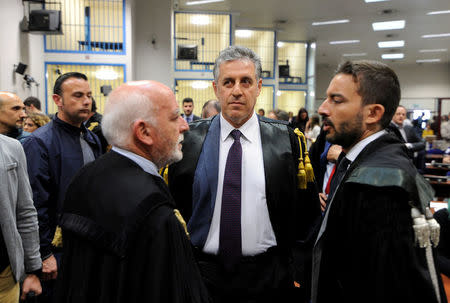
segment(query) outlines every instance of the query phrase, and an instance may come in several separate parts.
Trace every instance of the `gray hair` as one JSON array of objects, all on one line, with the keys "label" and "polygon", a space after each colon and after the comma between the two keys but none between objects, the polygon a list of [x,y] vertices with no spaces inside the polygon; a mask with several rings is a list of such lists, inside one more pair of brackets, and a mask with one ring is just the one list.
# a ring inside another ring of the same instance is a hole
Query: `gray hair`
[{"label": "gray hair", "polygon": [[126,90],[120,90],[118,91],[114,91],[109,95],[106,103],[102,120],[102,131],[106,139],[111,145],[123,148],[129,144],[131,139],[132,125],[136,120],[141,119],[155,126],[156,126],[156,114],[158,110],[150,100],[148,96],[139,90],[128,91]]},{"label": "gray hair", "polygon": [[215,62],[213,71],[214,79],[217,83],[219,76],[219,69],[221,64],[225,62],[239,60],[246,60],[250,61],[254,64],[255,68],[255,74],[257,82],[261,78],[262,70],[261,61],[257,54],[252,50],[243,46],[239,46],[235,45],[236,46],[231,46],[221,51]]}]

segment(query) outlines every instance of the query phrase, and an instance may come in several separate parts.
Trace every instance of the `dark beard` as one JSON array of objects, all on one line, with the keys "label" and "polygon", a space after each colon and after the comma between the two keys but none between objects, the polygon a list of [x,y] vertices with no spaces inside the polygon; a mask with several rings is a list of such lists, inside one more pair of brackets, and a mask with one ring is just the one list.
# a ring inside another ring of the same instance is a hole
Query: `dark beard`
[{"label": "dark beard", "polygon": [[363,132],[361,128],[362,124],[362,115],[360,112],[356,117],[354,121],[343,122],[340,126],[340,130],[338,131],[333,123],[327,122],[335,129],[335,133],[332,137],[329,133],[326,137],[326,140],[333,144],[337,144],[342,146],[342,148],[347,149],[357,143],[362,136]]}]

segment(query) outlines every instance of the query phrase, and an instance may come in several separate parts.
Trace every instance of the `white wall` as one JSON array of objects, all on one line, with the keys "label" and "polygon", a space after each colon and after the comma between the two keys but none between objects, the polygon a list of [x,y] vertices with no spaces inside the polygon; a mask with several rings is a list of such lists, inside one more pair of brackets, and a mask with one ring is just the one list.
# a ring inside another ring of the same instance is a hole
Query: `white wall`
[{"label": "white wall", "polygon": [[166,0],[135,0],[133,20],[135,30],[133,35],[134,45],[133,59],[134,69],[134,78],[137,80],[149,79],[159,81],[173,88],[173,67],[171,41],[172,1]]},{"label": "white wall", "polygon": [[[393,65],[391,66],[398,75],[401,87],[402,98],[400,103],[409,109],[419,108],[424,109],[429,109],[433,111],[437,110],[435,98],[442,97],[450,97],[450,64],[415,64],[413,65]],[[317,69],[316,78],[317,76],[316,89],[316,100],[315,109],[317,109],[326,96],[326,90],[333,76],[336,66],[328,66],[320,65]],[[443,102],[443,113],[450,111],[450,102]]]}]

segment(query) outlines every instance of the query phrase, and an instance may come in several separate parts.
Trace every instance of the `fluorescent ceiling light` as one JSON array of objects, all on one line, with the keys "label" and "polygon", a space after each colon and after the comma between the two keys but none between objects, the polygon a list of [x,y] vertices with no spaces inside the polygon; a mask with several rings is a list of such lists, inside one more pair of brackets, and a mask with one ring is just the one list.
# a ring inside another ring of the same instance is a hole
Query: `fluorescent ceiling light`
[{"label": "fluorescent ceiling light", "polygon": [[400,47],[404,47],[405,43],[404,40],[400,40],[396,41],[382,41],[378,42],[378,47],[381,48],[389,48]]},{"label": "fluorescent ceiling light", "polygon": [[284,42],[280,41],[278,42],[277,43],[277,47],[280,48],[284,46]]},{"label": "fluorescent ceiling light", "polygon": [[372,23],[373,30],[376,31],[386,30],[403,29],[405,26],[405,20],[398,20],[396,21],[376,22]]},{"label": "fluorescent ceiling light", "polygon": [[276,94],[277,96],[281,96],[282,94],[282,93],[279,89]]},{"label": "fluorescent ceiling light", "polygon": [[437,38],[446,37],[450,37],[450,33],[443,33],[441,34],[433,34],[423,35],[420,37],[425,38]]},{"label": "fluorescent ceiling light", "polygon": [[313,22],[312,25],[315,26],[325,25],[336,24],[348,23],[351,21],[348,19],[343,19],[341,20],[334,20],[319,22]]},{"label": "fluorescent ceiling light", "polygon": [[191,15],[190,21],[192,24],[199,25],[208,25],[210,22],[209,16],[207,15],[193,15],[192,17]]},{"label": "fluorescent ceiling light", "polygon": [[382,54],[382,59],[402,59],[404,58],[404,54],[402,53],[393,53],[391,54]]},{"label": "fluorescent ceiling light", "polygon": [[207,81],[193,81],[191,85],[192,88],[195,89],[205,89],[209,87],[210,85],[211,84]]},{"label": "fluorescent ceiling light", "polygon": [[440,59],[419,59],[421,60],[416,60],[417,63],[426,63],[439,62],[442,60]]},{"label": "fluorescent ceiling light", "polygon": [[225,0],[204,0],[202,1],[189,1],[184,4],[189,5],[197,5],[211,3],[219,2],[223,2]]},{"label": "fluorescent ceiling light", "polygon": [[235,33],[236,36],[240,38],[247,38],[251,37],[253,32],[250,30],[236,30]]},{"label": "fluorescent ceiling light", "polygon": [[442,11],[436,11],[428,12],[427,15],[431,15],[444,14],[450,14],[450,10],[446,10]]},{"label": "fluorescent ceiling light", "polygon": [[356,57],[365,56],[368,54],[366,53],[347,53],[349,54],[344,54],[341,56],[346,57]]},{"label": "fluorescent ceiling light", "polygon": [[97,79],[102,80],[115,80],[118,78],[118,74],[114,70],[108,69],[101,69],[97,71],[96,71],[95,75]]},{"label": "fluorescent ceiling light", "polygon": [[311,49],[315,49],[316,47],[316,43],[314,42],[312,43],[311,44]]},{"label": "fluorescent ceiling light", "polygon": [[339,44],[351,44],[360,43],[360,40],[341,40],[337,41],[331,41],[328,43],[334,45]]},{"label": "fluorescent ceiling light", "polygon": [[390,1],[391,0],[363,0],[367,3],[378,2]]},{"label": "fluorescent ceiling light", "polygon": [[425,53],[438,52],[445,52],[449,49],[423,49],[418,51],[421,53]]}]

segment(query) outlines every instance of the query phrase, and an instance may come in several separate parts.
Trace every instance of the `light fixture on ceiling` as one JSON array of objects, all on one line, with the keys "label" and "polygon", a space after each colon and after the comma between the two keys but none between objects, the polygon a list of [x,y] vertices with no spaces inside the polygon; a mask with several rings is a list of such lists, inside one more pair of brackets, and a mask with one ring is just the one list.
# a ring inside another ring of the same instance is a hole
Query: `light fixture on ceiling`
[{"label": "light fixture on ceiling", "polygon": [[277,96],[281,96],[282,95],[282,91],[278,90],[276,94]]},{"label": "light fixture on ceiling", "polygon": [[316,49],[316,43],[314,42],[312,43],[311,44],[311,49]]},{"label": "light fixture on ceiling", "polygon": [[365,56],[368,54],[366,53],[348,53],[346,54],[341,55],[344,57],[360,57]]},{"label": "light fixture on ceiling", "polygon": [[277,43],[277,47],[279,48],[283,47],[285,43],[281,41],[280,41],[278,42]]},{"label": "light fixture on ceiling", "polygon": [[402,53],[392,53],[390,54],[382,54],[382,59],[402,59],[404,58],[404,54]]},{"label": "light fixture on ceiling", "polygon": [[236,30],[235,33],[236,37],[243,38],[247,38],[251,37],[253,32],[251,30],[247,30],[239,29],[241,30]]},{"label": "light fixture on ceiling", "polygon": [[331,41],[328,43],[332,45],[343,44],[353,44],[360,43],[360,40],[340,40],[336,41]]},{"label": "light fixture on ceiling", "polygon": [[403,29],[405,26],[405,20],[398,20],[394,21],[376,22],[372,23],[373,30],[375,31],[390,30],[399,29]]},{"label": "light fixture on ceiling", "polygon": [[326,25],[337,24],[348,23],[351,21],[348,19],[343,19],[341,20],[332,20],[328,21],[314,22],[311,24],[314,26]]},{"label": "light fixture on ceiling", "polygon": [[405,43],[405,41],[403,40],[398,40],[396,41],[382,41],[378,42],[378,47],[381,48],[391,48],[400,47],[404,47]]},{"label": "light fixture on ceiling", "polygon": [[440,34],[433,34],[423,35],[420,37],[425,38],[437,38],[450,37],[450,33],[444,33]]},{"label": "light fixture on ceiling", "polygon": [[425,53],[440,52],[445,52],[449,50],[447,49],[423,49],[418,51],[421,53]]},{"label": "light fixture on ceiling", "polygon": [[192,88],[195,89],[205,89],[209,87],[210,85],[211,84],[207,81],[193,81],[191,85]]},{"label": "light fixture on ceiling", "polygon": [[450,14],[450,10],[446,10],[442,11],[432,11],[427,13],[427,15],[431,15],[446,14]]},{"label": "light fixture on ceiling", "polygon": [[200,15],[192,15],[190,19],[191,24],[200,25],[208,25],[210,22],[209,16],[208,15],[204,15],[198,14]]},{"label": "light fixture on ceiling", "polygon": [[418,63],[428,63],[439,62],[442,60],[440,59],[420,59],[415,61]]},{"label": "light fixture on ceiling", "polygon": [[378,2],[390,1],[391,0],[363,0],[367,3]]},{"label": "light fixture on ceiling", "polygon": [[224,2],[224,0],[200,0],[196,1],[188,1],[184,4],[191,6],[192,5],[198,5],[212,3],[220,2]]},{"label": "light fixture on ceiling", "polygon": [[96,78],[100,80],[115,80],[120,76],[114,70],[110,69],[99,69],[101,70],[97,70],[95,74]]}]

